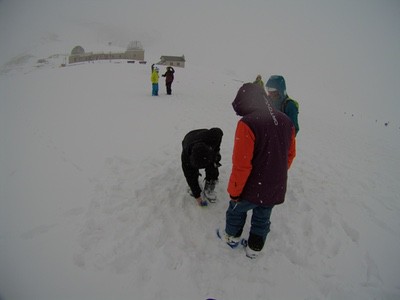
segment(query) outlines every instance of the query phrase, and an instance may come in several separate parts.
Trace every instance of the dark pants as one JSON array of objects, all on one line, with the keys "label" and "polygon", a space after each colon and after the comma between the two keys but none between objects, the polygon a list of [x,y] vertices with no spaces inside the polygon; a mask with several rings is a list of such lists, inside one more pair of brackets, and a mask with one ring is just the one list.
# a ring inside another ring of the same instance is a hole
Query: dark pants
[{"label": "dark pants", "polygon": [[251,226],[248,243],[250,248],[260,251],[263,247],[267,236],[270,230],[270,218],[272,210],[272,207],[264,207],[249,202],[245,200],[238,202],[230,201],[228,209],[226,213],[226,224],[225,231],[229,236],[241,237],[246,220],[248,211],[252,210]]},{"label": "dark pants", "polygon": [[172,87],[172,82],[168,82],[170,83],[166,83],[166,88],[168,96],[169,94],[170,96],[172,92],[171,85]]}]

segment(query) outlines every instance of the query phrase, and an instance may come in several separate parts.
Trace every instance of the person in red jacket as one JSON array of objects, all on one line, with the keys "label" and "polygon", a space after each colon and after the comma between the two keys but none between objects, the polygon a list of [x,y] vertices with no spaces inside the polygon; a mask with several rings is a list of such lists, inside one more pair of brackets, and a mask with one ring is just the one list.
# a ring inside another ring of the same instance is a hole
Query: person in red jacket
[{"label": "person in red jacket", "polygon": [[288,171],[296,154],[295,137],[295,129],[290,119],[283,113],[273,108],[268,99],[264,90],[254,83],[246,83],[239,90],[232,104],[235,111],[242,118],[237,122],[232,159],[232,169],[227,190],[230,196],[230,202],[226,214],[225,232],[217,232],[221,239],[234,249],[239,244],[245,223],[248,211],[252,210],[251,226],[246,248],[246,255],[251,258],[256,258],[264,246],[270,226],[270,216],[273,207],[284,202],[286,190]]}]

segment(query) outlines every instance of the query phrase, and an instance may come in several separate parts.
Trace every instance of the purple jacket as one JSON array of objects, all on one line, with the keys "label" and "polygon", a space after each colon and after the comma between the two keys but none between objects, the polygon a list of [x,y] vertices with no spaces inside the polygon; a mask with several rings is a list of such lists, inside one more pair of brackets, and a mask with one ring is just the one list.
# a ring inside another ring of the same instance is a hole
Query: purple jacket
[{"label": "purple jacket", "polygon": [[242,116],[236,132],[233,159],[233,164],[232,171],[228,187],[228,191],[231,197],[237,197],[259,205],[270,207],[284,202],[287,183],[287,172],[292,159],[295,157],[290,158],[294,144],[294,128],[292,122],[285,114],[275,110],[268,102],[265,93],[259,86],[249,83],[242,86],[239,90],[235,99],[232,104],[234,109],[238,115]]},{"label": "purple jacket", "polygon": [[166,77],[166,83],[172,83],[174,79],[174,74],[175,70],[171,67],[168,67],[167,71],[161,76]]}]

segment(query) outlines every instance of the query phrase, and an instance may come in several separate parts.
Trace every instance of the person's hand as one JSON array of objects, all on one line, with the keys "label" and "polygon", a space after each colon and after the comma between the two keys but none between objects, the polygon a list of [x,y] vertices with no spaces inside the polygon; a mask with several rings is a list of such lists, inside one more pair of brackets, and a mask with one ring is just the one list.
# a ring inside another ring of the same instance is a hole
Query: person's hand
[{"label": "person's hand", "polygon": [[203,200],[201,196],[197,198],[196,199],[196,200],[198,204],[198,205],[204,207],[202,206],[207,206],[208,204],[209,203],[205,200]]},{"label": "person's hand", "polygon": [[217,168],[221,166],[221,162],[220,164],[221,158],[221,154],[218,152],[217,152],[214,159],[214,167]]}]

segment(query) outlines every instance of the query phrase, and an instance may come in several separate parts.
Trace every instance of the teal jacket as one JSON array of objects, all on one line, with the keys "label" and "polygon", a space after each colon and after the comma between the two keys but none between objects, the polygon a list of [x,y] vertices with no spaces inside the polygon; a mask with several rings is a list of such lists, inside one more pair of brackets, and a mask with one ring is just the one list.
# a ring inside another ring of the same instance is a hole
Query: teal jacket
[{"label": "teal jacket", "polygon": [[287,98],[282,102],[282,106],[281,111],[283,112],[290,118],[294,125],[295,129],[295,133],[297,136],[298,131],[299,131],[298,116],[299,111],[298,108],[293,100],[288,95]]},{"label": "teal jacket", "polygon": [[283,76],[279,75],[272,75],[268,80],[266,84],[267,91],[268,87],[277,89],[279,93],[280,99],[278,100],[271,100],[271,104],[277,109],[283,112],[290,118],[294,125],[296,136],[299,130],[298,117],[299,110],[296,102],[287,95],[285,80]]}]

